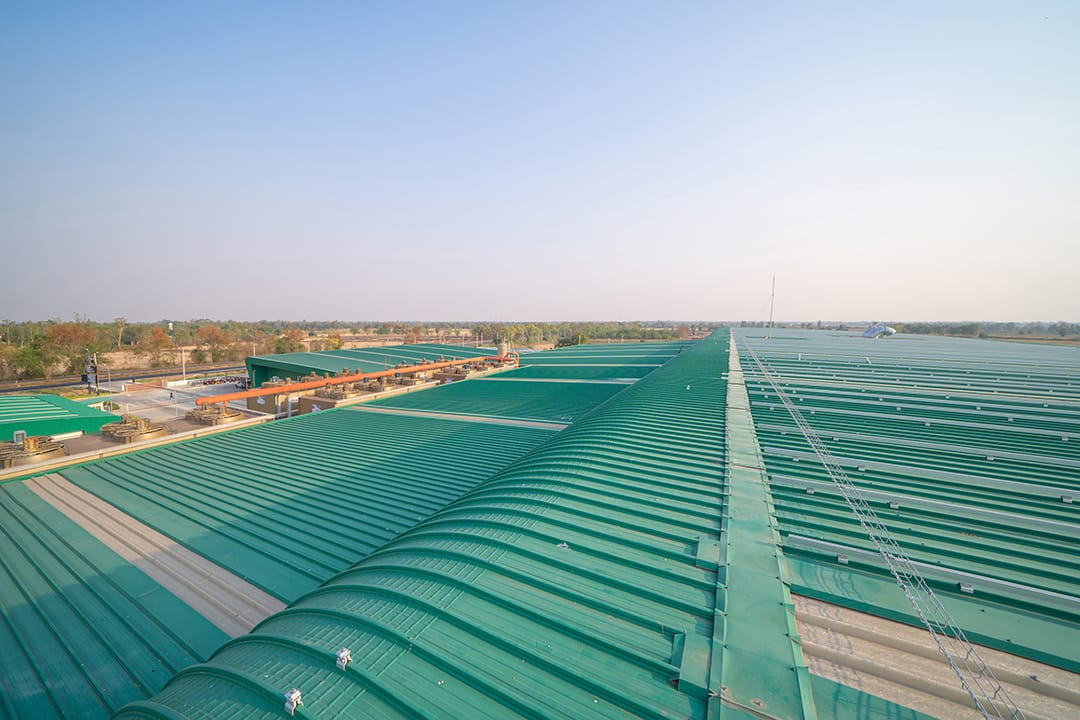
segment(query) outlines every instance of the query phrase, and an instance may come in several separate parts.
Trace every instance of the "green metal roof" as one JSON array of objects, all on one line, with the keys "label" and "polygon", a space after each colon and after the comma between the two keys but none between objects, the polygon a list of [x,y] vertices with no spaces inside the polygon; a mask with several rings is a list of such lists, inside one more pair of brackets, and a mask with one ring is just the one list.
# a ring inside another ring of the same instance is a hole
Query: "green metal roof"
[{"label": "green metal roof", "polygon": [[[1077,349],[899,336],[873,342],[849,334],[778,331],[766,342],[757,330],[742,332],[857,486],[950,609],[969,639],[1080,672],[1080,511],[1068,499],[1080,494],[1080,355]],[[880,615],[918,622],[850,510],[772,390],[744,355],[752,408],[796,591]],[[958,592],[962,582],[971,592]]]},{"label": "green metal roof", "polygon": [[175,672],[206,657],[228,637],[219,629],[18,482],[0,486],[0,718],[104,718],[128,701],[144,698],[160,689]]},{"label": "green metal roof", "polygon": [[560,383],[532,382],[479,378],[456,382],[426,391],[390,396],[367,403],[370,406],[511,419],[571,423],[596,406],[624,389],[626,384],[592,382]]},{"label": "green metal roof", "polygon": [[413,363],[426,359],[433,362],[441,357],[452,358],[468,358],[486,355],[486,350],[465,346],[425,343],[423,344],[383,346],[378,347],[293,353],[249,357],[246,362],[252,384],[257,386],[274,376],[296,378],[310,374],[337,373],[344,369],[371,372],[391,368],[402,362]]},{"label": "green metal roof", "polygon": [[449,502],[548,437],[551,430],[338,410],[326,411],[62,470],[62,476],[283,600],[292,600]]},{"label": "green metal roof", "polygon": [[[725,628],[729,626],[730,575],[782,587],[772,569],[752,557],[750,548],[726,552],[725,417],[726,333],[702,342],[592,412],[498,475],[263,623],[252,634],[226,643],[210,661],[182,672],[155,698],[127,707],[119,718],[280,718],[284,691],[301,688],[304,704],[296,713],[325,718],[346,717],[665,717],[704,718],[724,706],[726,717],[748,717],[760,707],[788,707],[795,687],[795,705],[812,707],[808,687],[799,688],[786,607],[739,603],[737,615],[748,631],[736,645],[758,638],[785,644],[793,665],[753,673],[726,665]],[[345,645],[353,656],[344,673],[335,667],[335,653]],[[768,513],[748,510],[769,530]]]},{"label": "green metal roof", "polygon": [[[248,440],[178,452],[215,438],[139,453],[122,472],[97,472],[115,459],[84,467],[78,483],[239,572],[293,588],[292,607],[267,619],[253,633],[227,642],[207,661],[182,670],[159,694],[121,710],[122,718],[278,718],[289,687],[304,691],[297,717],[760,717],[924,720],[926,716],[805,672],[787,589],[883,616],[913,621],[907,600],[875,560],[820,467],[746,359],[729,371],[726,332],[698,343],[670,344],[665,354],[630,346],[586,346],[551,351],[556,361],[524,365],[517,380],[496,376],[409,394],[454,413],[484,400],[503,418],[532,402],[523,385],[560,390],[606,385],[622,391],[577,413],[575,424],[559,433],[528,428],[350,410],[330,411],[225,435]],[[1076,671],[1079,636],[1075,614],[1078,529],[1071,497],[1077,487],[1075,363],[1068,349],[898,337],[874,342],[839,334],[744,331],[916,561],[970,638]],[[485,472],[521,458],[485,483],[479,476],[448,492],[441,484],[461,463],[482,476],[470,452],[500,452],[504,441],[521,446]],[[53,645],[44,642],[4,674],[51,678]],[[466,493],[412,529],[379,537],[370,527],[407,529],[425,514],[412,510],[440,491],[430,510]],[[634,365],[651,371],[636,383],[573,382],[606,380]],[[49,718],[52,706],[35,690],[21,709]],[[31,612],[52,613],[51,598],[79,591],[40,594]],[[339,647],[350,647],[353,660],[342,673],[333,663]],[[370,438],[350,416],[379,424],[382,439]],[[476,428],[480,434],[443,435],[439,425]],[[491,429],[540,433],[534,438],[482,434]],[[662,367],[639,362],[641,355],[674,358]],[[70,529],[44,518],[66,544]],[[45,569],[41,587],[55,587],[54,570]],[[22,610],[7,600],[4,622]],[[55,673],[85,672],[56,664]],[[40,549],[24,555],[39,566]],[[955,592],[962,579],[974,594]]]},{"label": "green metal roof", "polygon": [[0,395],[0,441],[10,441],[13,431],[24,430],[29,435],[57,435],[73,432],[98,433],[102,425],[117,420],[117,416],[87,407],[82,404],[62,397],[50,395]]},{"label": "green metal roof", "polygon": [[[339,410],[303,416],[63,469],[63,477],[208,559],[286,601],[298,597],[456,497],[553,434],[551,430]],[[204,618],[29,490],[23,481],[0,485],[0,648],[0,717],[103,719],[126,702],[155,693],[173,673],[205,657],[228,637]]]},{"label": "green metal roof", "polygon": [[689,347],[693,343],[676,344],[650,343],[639,346],[603,345],[587,345],[555,349],[541,352],[521,354],[520,364],[524,366],[545,364],[568,365],[594,365],[619,364],[632,366],[655,367],[665,363],[685,347]]},{"label": "green metal roof", "polygon": [[[633,348],[634,353],[646,352],[665,361],[676,355],[682,346],[662,343],[650,343],[639,345],[606,345],[588,346],[588,355],[600,364],[562,363],[562,359],[575,354],[562,349],[522,354],[522,367],[481,378],[460,381],[422,392],[387,397],[365,404],[375,407],[541,422],[570,423],[623,390],[626,385],[655,370],[658,365],[639,365],[626,348]],[[554,361],[529,365],[545,357],[553,357]]]},{"label": "green metal roof", "polygon": [[560,380],[565,379],[598,380],[640,379],[656,368],[650,365],[598,365],[592,366],[576,365],[537,364],[535,365],[524,365],[516,369],[492,375],[489,379],[509,380],[530,379],[551,379]]}]

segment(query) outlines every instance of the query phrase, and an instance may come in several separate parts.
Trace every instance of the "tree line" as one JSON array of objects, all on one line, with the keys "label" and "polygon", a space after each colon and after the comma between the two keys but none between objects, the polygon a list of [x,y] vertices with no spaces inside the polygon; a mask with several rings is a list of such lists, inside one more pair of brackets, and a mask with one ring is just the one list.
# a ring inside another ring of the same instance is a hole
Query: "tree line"
[{"label": "tree line", "polygon": [[124,357],[109,355],[126,351],[156,367],[179,365],[182,347],[185,361],[192,363],[239,361],[249,355],[328,350],[342,347],[346,342],[376,341],[429,342],[494,345],[502,340],[513,345],[535,345],[573,338],[577,343],[599,338],[618,340],[667,340],[686,336],[707,326],[693,327],[685,324],[629,322],[568,322],[556,323],[438,322],[432,323],[313,321],[217,321],[206,319],[136,323],[119,316],[110,322],[97,322],[77,314],[69,322],[58,319],[26,322],[0,321],[0,381],[21,378],[51,378],[55,375],[83,373],[88,354],[97,354],[99,364],[124,367]]}]

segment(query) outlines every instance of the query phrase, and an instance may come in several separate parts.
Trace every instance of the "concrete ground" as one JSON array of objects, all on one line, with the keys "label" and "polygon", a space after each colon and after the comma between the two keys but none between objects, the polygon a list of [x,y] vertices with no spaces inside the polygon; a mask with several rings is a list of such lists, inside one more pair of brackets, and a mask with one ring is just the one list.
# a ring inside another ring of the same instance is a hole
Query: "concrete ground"
[{"label": "concrete ground", "polygon": [[[117,392],[100,398],[115,403],[120,407],[109,411],[118,415],[128,413],[168,427],[170,435],[200,430],[210,430],[209,426],[185,420],[186,413],[196,407],[195,402],[197,398],[224,394],[237,391],[235,384],[202,385],[200,380],[191,385],[174,387],[156,388],[141,385],[131,386],[129,378],[124,380],[114,379],[113,384]],[[126,448],[136,447],[138,443],[125,444],[121,441],[105,437],[100,432],[62,440],[69,456]],[[241,402],[234,405],[247,417],[257,417],[263,414],[247,410]],[[19,466],[19,470],[32,469],[34,464]],[[109,386],[103,382],[102,389],[107,391]],[[121,385],[130,389],[120,392]]]}]

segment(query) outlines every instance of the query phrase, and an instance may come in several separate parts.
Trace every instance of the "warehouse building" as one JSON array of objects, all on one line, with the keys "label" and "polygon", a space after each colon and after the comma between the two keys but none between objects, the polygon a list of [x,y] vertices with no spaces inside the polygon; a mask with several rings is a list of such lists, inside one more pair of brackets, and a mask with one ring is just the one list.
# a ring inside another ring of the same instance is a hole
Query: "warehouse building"
[{"label": "warehouse building", "polygon": [[2,395],[0,399],[0,441],[11,441],[13,432],[22,431],[29,436],[72,436],[99,432],[102,425],[117,421],[117,416],[91,408],[69,399],[50,395]]}]

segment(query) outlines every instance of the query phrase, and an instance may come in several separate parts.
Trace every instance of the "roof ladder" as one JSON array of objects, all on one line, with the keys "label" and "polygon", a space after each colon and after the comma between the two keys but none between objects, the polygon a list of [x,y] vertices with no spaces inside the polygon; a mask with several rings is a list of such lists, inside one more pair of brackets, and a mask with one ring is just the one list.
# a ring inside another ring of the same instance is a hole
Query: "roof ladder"
[{"label": "roof ladder", "polygon": [[977,711],[986,719],[1022,720],[1024,715],[951,617],[944,606],[851,480],[820,438],[803,417],[744,338],[743,346],[790,414],[796,425],[815,452],[862,527],[872,541],[895,579],[973,702]]}]

